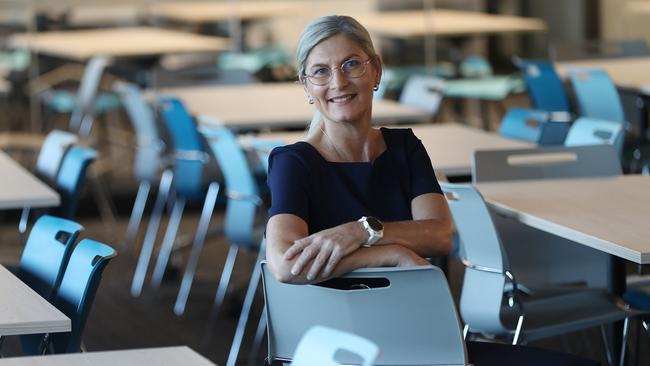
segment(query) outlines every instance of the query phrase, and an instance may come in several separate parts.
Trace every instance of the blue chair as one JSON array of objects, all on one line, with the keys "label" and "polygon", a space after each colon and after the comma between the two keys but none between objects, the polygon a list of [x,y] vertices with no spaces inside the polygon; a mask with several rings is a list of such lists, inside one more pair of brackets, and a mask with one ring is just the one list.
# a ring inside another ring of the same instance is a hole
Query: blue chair
[{"label": "blue chair", "polygon": [[372,366],[380,351],[378,346],[373,342],[367,339],[348,332],[322,326],[314,326],[305,333],[298,345],[290,366],[337,366],[340,364],[335,358],[338,351],[343,350],[354,353],[360,356],[362,360],[361,366]]},{"label": "blue chair", "polygon": [[526,84],[533,108],[546,111],[563,112],[570,112],[571,110],[568,96],[563,83],[557,74],[553,66],[549,61],[541,60],[527,60],[516,58],[512,61],[520,70]]},{"label": "blue chair", "polygon": [[621,123],[614,121],[609,121],[586,117],[579,117],[573,124],[567,135],[565,142],[565,146],[576,146],[604,144],[614,146],[620,156],[622,155],[624,135],[624,129]]},{"label": "blue chair", "polygon": [[162,126],[158,125],[155,114],[137,85],[131,83],[119,82],[114,87],[114,91],[118,94],[130,120],[136,135],[137,143],[135,153],[133,169],[136,180],[140,183],[128,225],[124,246],[127,249],[134,241],[137,235],[151,187],[160,182],[162,168],[167,166],[164,155],[166,146],[161,133]]},{"label": "blue chair", "polygon": [[581,116],[619,122],[625,124],[626,119],[618,91],[616,87],[605,71],[597,69],[577,68],[570,68],[569,73],[570,79],[575,93]]},{"label": "blue chair", "polygon": [[550,112],[542,110],[538,110],[514,107],[509,110],[503,118],[500,125],[499,134],[505,137],[532,142],[541,145],[562,145],[571,126],[570,116],[566,113],[562,112]]},{"label": "blue chair", "polygon": [[90,165],[97,157],[97,153],[92,149],[75,145],[69,148],[64,157],[55,183],[55,188],[61,196],[62,205],[50,211],[53,215],[66,218],[73,218],[75,214],[79,198],[85,185],[87,169]]},{"label": "blue chair", "polygon": [[72,253],[56,295],[52,302],[58,309],[71,319],[72,330],[68,333],[56,333],[49,336],[52,353],[71,353],[80,351],[82,337],[88,315],[90,311],[100,284],[103,272],[109,261],[117,255],[116,251],[108,245],[88,239],[82,239]]},{"label": "blue chair", "polygon": [[154,288],[159,287],[174,246],[176,236],[187,201],[197,201],[204,197],[203,208],[194,241],[203,241],[207,232],[210,218],[214,209],[220,185],[215,181],[210,182],[206,193],[204,186],[204,174],[205,166],[211,159],[210,155],[204,150],[203,141],[197,129],[193,119],[180,100],[172,97],[159,97],[158,102],[161,116],[166,125],[172,139],[174,154],[173,174],[164,172],[160,185],[159,192],[145,236],[134,274],[131,291],[134,296],[140,295],[154,246],[160,220],[170,189],[173,193],[174,200],[170,217],[154,269],[151,282]]}]

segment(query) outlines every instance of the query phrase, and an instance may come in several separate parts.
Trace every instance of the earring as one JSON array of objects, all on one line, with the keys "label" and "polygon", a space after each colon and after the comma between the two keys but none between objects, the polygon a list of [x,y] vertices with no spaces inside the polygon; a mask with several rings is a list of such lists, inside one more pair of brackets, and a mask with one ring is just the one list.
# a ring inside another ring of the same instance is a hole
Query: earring
[{"label": "earring", "polygon": [[378,84],[376,85],[372,88],[375,92],[379,90],[379,85]]},{"label": "earring", "polygon": [[308,99],[309,104],[314,104],[314,100],[312,96],[309,96]]}]

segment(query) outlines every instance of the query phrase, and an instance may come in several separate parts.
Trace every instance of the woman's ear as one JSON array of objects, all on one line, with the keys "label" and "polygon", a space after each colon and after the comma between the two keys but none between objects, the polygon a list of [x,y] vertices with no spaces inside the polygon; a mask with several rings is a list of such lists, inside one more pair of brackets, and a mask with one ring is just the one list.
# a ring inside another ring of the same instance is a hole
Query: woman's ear
[{"label": "woman's ear", "polygon": [[375,85],[379,85],[380,84],[383,73],[383,63],[380,55],[377,55],[374,60],[373,63],[375,67],[375,78],[376,82]]}]

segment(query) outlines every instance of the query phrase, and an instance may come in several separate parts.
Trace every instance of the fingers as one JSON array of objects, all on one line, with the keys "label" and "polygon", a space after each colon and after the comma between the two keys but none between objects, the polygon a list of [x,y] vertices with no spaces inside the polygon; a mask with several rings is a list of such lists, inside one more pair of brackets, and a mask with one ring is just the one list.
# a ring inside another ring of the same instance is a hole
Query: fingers
[{"label": "fingers", "polygon": [[297,275],[301,273],[306,265],[311,261],[313,257],[317,255],[319,249],[312,245],[313,246],[308,246],[302,251],[300,255],[297,259],[292,267],[291,272],[293,275]]},{"label": "fingers", "polygon": [[324,269],[322,275],[323,278],[329,277],[332,273],[334,269],[339,262],[343,256],[343,255],[342,251],[338,248],[334,248]]},{"label": "fingers", "polygon": [[329,260],[330,256],[332,252],[331,245],[324,245],[320,250],[318,254],[312,263],[312,264],[306,277],[309,280],[313,280],[317,278],[321,270]]},{"label": "fingers", "polygon": [[302,238],[304,239],[294,241],[293,245],[285,252],[284,257],[285,260],[291,260],[304,250],[310,243],[309,237],[305,238]]}]

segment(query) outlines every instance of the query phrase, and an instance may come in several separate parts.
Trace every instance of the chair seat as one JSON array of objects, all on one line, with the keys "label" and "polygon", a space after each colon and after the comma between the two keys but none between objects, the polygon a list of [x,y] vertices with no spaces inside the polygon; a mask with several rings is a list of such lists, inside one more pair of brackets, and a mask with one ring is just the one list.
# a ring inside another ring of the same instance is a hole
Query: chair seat
[{"label": "chair seat", "polygon": [[[525,341],[532,341],[580,330],[589,327],[622,320],[629,316],[634,316],[640,313],[634,310],[625,311],[624,305],[618,302],[610,295],[603,290],[593,289],[527,302],[524,302],[524,330],[522,334]],[[505,325],[514,331],[517,320],[516,312],[512,308],[504,306],[502,310],[502,319]]]},{"label": "chair seat", "polygon": [[508,95],[525,91],[525,85],[522,79],[518,77],[504,76],[492,76],[488,77],[473,79],[450,80],[446,82],[446,88],[444,94],[446,97],[491,100],[497,101],[505,99]]},{"label": "chair seat", "polygon": [[641,309],[645,311],[650,311],[650,286],[645,286],[636,288],[626,291],[623,297],[627,304],[628,304],[634,308]]},{"label": "chair seat", "polygon": [[[70,113],[78,106],[78,102],[76,94],[69,91],[56,91],[51,94],[48,94],[45,98],[45,103],[47,107],[59,113]],[[94,110],[98,113],[104,113],[118,108],[121,106],[119,98],[115,94],[109,93],[104,93],[100,92],[97,96],[94,102]]]}]

